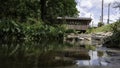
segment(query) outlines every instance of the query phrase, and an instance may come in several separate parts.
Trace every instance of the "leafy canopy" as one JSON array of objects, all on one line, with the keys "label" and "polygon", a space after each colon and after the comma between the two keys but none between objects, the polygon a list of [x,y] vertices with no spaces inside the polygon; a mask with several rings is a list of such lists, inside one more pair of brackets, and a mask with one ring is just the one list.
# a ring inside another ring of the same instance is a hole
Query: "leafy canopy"
[{"label": "leafy canopy", "polygon": [[21,22],[25,22],[30,18],[36,19],[37,20],[42,18],[40,17],[45,17],[45,19],[49,21],[54,19],[59,16],[76,16],[78,12],[76,8],[76,4],[75,0],[0,0],[0,19],[9,19],[16,20]]}]

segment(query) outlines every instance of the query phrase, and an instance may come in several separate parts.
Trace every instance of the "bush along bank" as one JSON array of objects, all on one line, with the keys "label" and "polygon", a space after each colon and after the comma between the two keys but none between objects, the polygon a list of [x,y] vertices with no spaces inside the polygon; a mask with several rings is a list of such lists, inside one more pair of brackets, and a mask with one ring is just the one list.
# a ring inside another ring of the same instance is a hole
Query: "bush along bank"
[{"label": "bush along bank", "polygon": [[105,46],[111,48],[120,48],[120,21],[119,21],[115,22],[115,23],[111,25],[111,28],[113,32],[113,35],[110,37],[106,38],[108,41],[103,44]]},{"label": "bush along bank", "polygon": [[10,20],[1,20],[0,23],[0,33],[1,41],[4,40],[9,41],[7,40],[12,40],[10,41],[15,40],[25,39],[28,40],[39,40],[44,39],[48,40],[52,39],[59,40],[63,39],[63,37],[65,30],[63,26],[62,25],[58,25],[54,26],[46,25],[39,21],[33,24],[24,23],[20,23]]},{"label": "bush along bank", "polygon": [[[59,59],[55,59],[56,56],[60,56],[62,54],[58,54],[57,51],[58,50],[60,50],[61,51],[64,46],[66,46],[68,45],[60,42],[63,42],[63,36],[65,31],[64,26],[60,25],[50,26],[51,25],[46,25],[39,21],[39,22],[32,24],[25,23],[21,23],[10,20],[1,20],[0,23],[0,37],[3,39],[0,39],[0,45],[1,43],[0,50],[0,64],[1,62],[3,66],[2,67],[11,65],[14,66],[18,67],[23,66],[29,66],[33,68],[32,66],[39,66],[37,65],[44,66],[49,66],[70,65],[74,63],[72,62],[74,61],[70,60],[67,61],[61,58]],[[54,64],[57,63],[56,65]]]}]

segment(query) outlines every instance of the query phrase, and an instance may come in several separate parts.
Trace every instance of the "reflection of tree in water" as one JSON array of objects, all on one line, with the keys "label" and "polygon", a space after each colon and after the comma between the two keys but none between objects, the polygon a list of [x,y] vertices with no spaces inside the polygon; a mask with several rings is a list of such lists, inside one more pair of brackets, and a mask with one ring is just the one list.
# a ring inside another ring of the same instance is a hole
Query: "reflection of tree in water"
[{"label": "reflection of tree in water", "polygon": [[[0,47],[0,63],[1,63],[6,66],[7,64],[19,66],[20,65],[27,66],[31,65],[30,66],[47,65],[53,65],[56,62],[58,61],[55,61],[55,57],[57,54],[58,56],[57,51],[62,50],[63,47],[67,45],[68,44],[64,44],[60,42],[54,41],[47,41],[43,40],[41,41],[33,41],[35,42],[31,41],[17,42],[2,43],[2,45]],[[62,59],[61,62],[62,64]],[[51,63],[53,62],[53,64]]]}]

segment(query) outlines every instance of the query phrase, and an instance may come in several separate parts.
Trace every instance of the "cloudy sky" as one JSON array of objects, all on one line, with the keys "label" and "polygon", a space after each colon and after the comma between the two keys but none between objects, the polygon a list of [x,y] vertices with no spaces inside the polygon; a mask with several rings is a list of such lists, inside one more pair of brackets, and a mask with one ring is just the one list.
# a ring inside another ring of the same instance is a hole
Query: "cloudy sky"
[{"label": "cloudy sky", "polygon": [[[94,22],[94,26],[97,26],[97,24],[100,20],[101,12],[101,1],[103,0],[76,0],[77,4],[77,6],[76,6],[79,11],[80,11],[79,16],[80,17],[90,17],[94,20],[91,21]],[[117,21],[115,20],[118,19],[120,15],[118,11],[120,10],[113,8],[113,4],[112,3],[114,3],[116,1],[120,2],[120,0],[104,0],[104,23],[106,23],[108,18],[108,12],[107,14],[108,10],[108,4],[111,3],[110,11],[110,21],[111,19],[110,23],[115,22],[113,21]]]}]

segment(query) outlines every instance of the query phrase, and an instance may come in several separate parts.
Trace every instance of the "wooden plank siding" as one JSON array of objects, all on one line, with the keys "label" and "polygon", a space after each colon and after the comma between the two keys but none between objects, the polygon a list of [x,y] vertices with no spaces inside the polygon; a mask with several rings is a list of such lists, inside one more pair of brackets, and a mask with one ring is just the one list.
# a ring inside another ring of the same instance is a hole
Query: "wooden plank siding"
[{"label": "wooden plank siding", "polygon": [[67,29],[71,29],[80,30],[85,30],[89,27],[86,25],[67,25]]},{"label": "wooden plank siding", "polygon": [[66,28],[68,29],[81,30],[85,30],[89,27],[89,23],[90,23],[92,19],[90,18],[74,18],[69,17],[65,18],[58,18],[58,19],[60,22],[64,20],[65,21],[61,23],[64,24],[68,25],[67,26]]}]

